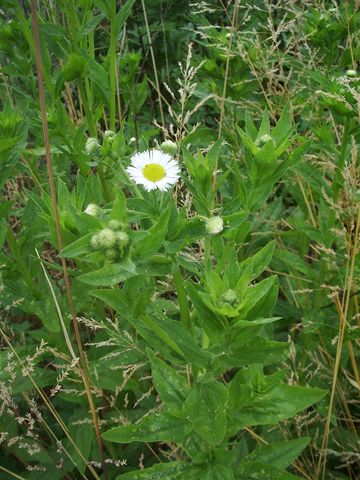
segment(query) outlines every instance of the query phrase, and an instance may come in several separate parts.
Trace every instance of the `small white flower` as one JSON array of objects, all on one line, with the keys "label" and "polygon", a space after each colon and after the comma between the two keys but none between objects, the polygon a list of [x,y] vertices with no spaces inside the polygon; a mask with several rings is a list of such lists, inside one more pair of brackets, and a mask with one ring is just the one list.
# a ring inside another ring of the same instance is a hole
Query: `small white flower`
[{"label": "small white flower", "polygon": [[156,189],[163,191],[167,190],[179,180],[180,169],[178,163],[172,156],[158,150],[148,150],[143,152],[135,154],[131,159],[131,164],[127,169],[128,174],[135,183],[143,185],[146,190],[149,191]]}]

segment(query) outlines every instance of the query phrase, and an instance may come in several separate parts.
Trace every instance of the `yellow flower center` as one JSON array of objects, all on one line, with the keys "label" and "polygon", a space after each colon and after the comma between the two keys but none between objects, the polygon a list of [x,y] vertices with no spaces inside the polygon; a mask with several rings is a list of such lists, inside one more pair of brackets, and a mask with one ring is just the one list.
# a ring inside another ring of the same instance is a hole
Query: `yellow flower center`
[{"label": "yellow flower center", "polygon": [[148,163],[143,169],[143,173],[145,178],[150,181],[153,182],[157,182],[164,178],[166,174],[164,167],[156,163]]}]

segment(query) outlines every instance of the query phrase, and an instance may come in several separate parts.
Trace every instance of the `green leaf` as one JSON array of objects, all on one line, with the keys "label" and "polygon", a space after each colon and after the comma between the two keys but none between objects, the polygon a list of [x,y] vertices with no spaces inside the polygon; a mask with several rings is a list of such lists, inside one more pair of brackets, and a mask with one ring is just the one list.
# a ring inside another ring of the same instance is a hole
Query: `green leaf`
[{"label": "green leaf", "polygon": [[122,222],[127,223],[126,198],[122,190],[118,190],[114,201],[110,217],[112,219],[122,221]]},{"label": "green leaf", "polygon": [[166,235],[168,224],[170,216],[170,209],[167,209],[159,218],[157,223],[146,232],[147,233],[146,237],[136,244],[136,249],[139,255],[143,257],[151,255],[155,253],[159,250],[163,243]]},{"label": "green leaf", "polygon": [[293,129],[291,120],[289,104],[287,104],[281,114],[280,118],[275,127],[272,131],[272,135],[276,142],[277,146],[284,142],[288,138],[291,133]]},{"label": "green leaf", "polygon": [[207,335],[211,338],[217,339],[219,334],[225,331],[226,321],[221,316],[217,315],[208,307],[199,294],[196,285],[190,282],[187,282],[186,287],[188,293],[196,311],[198,315],[199,320]]},{"label": "green leaf", "polygon": [[228,401],[228,392],[226,387],[221,383],[215,380],[204,384],[198,383],[193,386],[184,404],[184,413],[186,417],[192,424],[195,430],[204,440],[213,445],[217,445],[221,443],[225,436],[226,430],[226,409]]},{"label": "green leaf", "polygon": [[116,18],[116,35],[119,35],[120,32],[131,12],[132,7],[135,2],[135,0],[127,0],[125,4],[121,7],[120,11],[117,13]]},{"label": "green leaf", "polygon": [[117,480],[193,480],[198,480],[203,477],[200,476],[203,470],[200,466],[182,462],[172,462],[170,463],[164,463],[153,465],[152,467],[136,471],[123,474],[117,477]]},{"label": "green leaf", "polygon": [[209,465],[206,472],[201,478],[203,480],[234,480],[234,472],[232,466],[228,466],[219,464],[214,462]]},{"label": "green leaf", "polygon": [[212,173],[217,163],[219,155],[221,150],[222,144],[222,140],[217,140],[211,148],[206,157],[209,163],[209,169]]},{"label": "green leaf", "polygon": [[236,479],[239,480],[299,480],[300,477],[294,475],[269,464],[250,462],[252,463],[241,464],[236,474]]},{"label": "green leaf", "polygon": [[261,363],[265,365],[270,365],[281,361],[288,351],[289,345],[284,342],[271,341],[263,337],[255,335],[254,329],[250,328],[246,330],[242,329],[242,334],[234,338],[209,349],[214,356],[213,363],[213,371],[219,374],[234,367],[241,367],[254,364]]},{"label": "green leaf", "polygon": [[[322,399],[328,393],[324,390],[320,389],[280,384],[268,393],[251,397],[242,405],[238,405],[239,409],[231,419],[236,423],[236,428],[242,428],[246,426],[261,425],[272,425],[277,423],[282,420],[293,417],[297,413],[307,408]],[[231,384],[230,391],[232,399],[239,394],[235,392],[242,390],[242,385]]]},{"label": "green leaf", "polygon": [[[206,367],[209,362],[211,357],[210,353],[200,349],[194,338],[179,321],[168,318],[152,318],[148,315],[141,317],[141,322],[151,329],[158,337],[172,349],[190,363],[203,368]],[[140,334],[143,335],[143,331],[139,330]]]},{"label": "green leaf", "polygon": [[102,268],[96,271],[83,274],[78,277],[79,280],[89,285],[98,286],[108,286],[117,284],[129,278],[134,277],[138,275],[135,264],[131,260],[126,260],[121,263],[108,264]]},{"label": "green leaf", "polygon": [[101,300],[112,308],[117,312],[130,321],[133,317],[132,307],[128,299],[122,289],[117,288],[115,289],[104,289],[94,290],[89,292],[92,296]]},{"label": "green leaf", "polygon": [[103,433],[102,436],[105,440],[117,443],[148,442],[181,442],[186,435],[190,434],[192,427],[190,423],[186,421],[164,413],[159,414],[153,414],[144,418],[140,423],[120,426],[113,428]]},{"label": "green leaf", "polygon": [[164,362],[157,357],[149,350],[147,353],[150,359],[152,374],[154,385],[161,398],[164,403],[166,408],[170,410],[174,409],[177,411],[181,410],[189,389],[185,376],[180,374]]},{"label": "green leaf", "polygon": [[243,268],[248,265],[252,265],[253,268],[252,273],[251,280],[256,279],[265,269],[269,264],[273,256],[275,249],[276,244],[275,241],[272,241],[269,243],[258,252],[254,255],[252,257],[248,258],[240,264],[240,268]]},{"label": "green leaf", "polygon": [[[274,275],[263,280],[254,286],[248,289],[244,300],[241,305],[239,309],[239,315],[245,319],[247,315],[252,310],[252,317],[261,316],[265,313],[270,313],[273,306],[271,301],[275,295],[275,299],[276,301],[278,290],[278,278]],[[263,307],[263,303],[267,298],[270,294],[269,301],[268,309],[261,308]],[[256,308],[256,315],[253,313],[255,312],[254,308]]]},{"label": "green leaf", "polygon": [[64,258],[74,258],[80,255],[91,252],[91,247],[90,242],[92,235],[94,234],[90,233],[78,239],[74,242],[67,246],[60,252],[60,256]]},{"label": "green leaf", "polygon": [[305,437],[292,440],[288,440],[274,443],[269,445],[258,447],[248,455],[242,459],[242,463],[244,464],[248,462],[265,463],[270,464],[281,469],[285,468],[292,464],[310,442],[310,438]]}]

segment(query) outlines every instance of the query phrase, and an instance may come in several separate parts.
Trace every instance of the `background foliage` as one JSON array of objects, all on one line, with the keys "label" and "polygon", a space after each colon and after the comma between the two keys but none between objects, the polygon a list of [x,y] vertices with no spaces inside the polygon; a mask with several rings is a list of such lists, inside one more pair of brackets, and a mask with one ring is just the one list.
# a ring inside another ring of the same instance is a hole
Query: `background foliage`
[{"label": "background foliage", "polygon": [[[359,1],[278,0],[182,2],[159,0],[134,1],[94,0],[37,2],[46,109],[63,247],[60,256],[47,173],[37,80],[30,1],[2,0],[0,15],[0,181],[2,202],[0,208],[1,353],[0,460],[1,478],[218,479],[356,479],[359,475],[358,433],[360,380],[357,362],[359,344],[358,261],[360,178],[358,158],[360,87]],[[131,183],[124,171],[132,154],[170,139],[177,144],[176,157],[182,165],[183,178],[171,194],[146,194]],[[114,220],[119,221],[130,241],[113,258],[108,250],[93,250],[90,239]],[[61,259],[66,259],[76,317],[80,328],[94,408],[90,408],[84,388],[84,365],[75,342]],[[219,235],[209,235],[204,218],[221,215],[225,228]],[[103,457],[91,413],[95,414],[102,433]],[[101,207],[95,216],[84,212],[90,203]],[[86,147],[88,137],[99,139],[94,150]]]}]

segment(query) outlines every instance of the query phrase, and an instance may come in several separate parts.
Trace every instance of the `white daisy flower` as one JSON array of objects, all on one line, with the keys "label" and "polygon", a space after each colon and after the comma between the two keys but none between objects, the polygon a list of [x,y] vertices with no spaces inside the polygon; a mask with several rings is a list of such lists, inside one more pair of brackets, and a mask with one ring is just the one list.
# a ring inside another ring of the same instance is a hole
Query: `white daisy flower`
[{"label": "white daisy flower", "polygon": [[163,191],[167,190],[176,183],[180,175],[180,168],[177,161],[170,155],[161,151],[154,149],[135,154],[131,159],[131,164],[126,170],[130,177],[135,183],[143,185],[146,190],[149,191],[156,189]]}]

